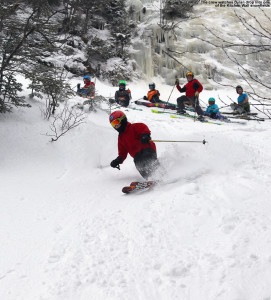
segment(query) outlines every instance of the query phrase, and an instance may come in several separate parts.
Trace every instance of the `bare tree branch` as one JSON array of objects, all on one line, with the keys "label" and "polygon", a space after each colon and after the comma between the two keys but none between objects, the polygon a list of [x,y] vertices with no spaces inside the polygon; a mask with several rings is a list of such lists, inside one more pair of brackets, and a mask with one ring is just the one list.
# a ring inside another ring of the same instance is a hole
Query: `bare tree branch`
[{"label": "bare tree branch", "polygon": [[[271,91],[270,77],[261,78],[247,66],[241,62],[237,58],[241,56],[246,57],[247,60],[252,58],[248,55],[257,55],[261,72],[264,71],[268,72],[268,66],[270,66],[271,46],[271,18],[261,9],[258,10],[265,19],[269,22],[270,26],[264,26],[260,19],[259,15],[253,14],[246,9],[242,8],[247,17],[239,15],[235,10],[235,15],[237,19],[246,30],[246,32],[250,34],[252,38],[248,38],[246,40],[240,35],[234,35],[234,39],[225,38],[218,29],[214,30],[202,25],[214,38],[210,40],[205,39],[200,36],[196,38],[213,46],[222,50],[228,60],[237,66],[238,73],[240,76],[246,83],[249,87],[247,94],[255,100],[260,101],[260,100],[271,101],[271,96],[267,95],[266,91]],[[214,79],[215,82],[223,86],[232,86],[232,85],[219,83]],[[251,21],[254,21],[253,25]],[[246,41],[250,40],[250,42]]]},{"label": "bare tree branch", "polygon": [[84,123],[86,118],[85,113],[84,113],[73,108],[69,107],[67,103],[65,103],[63,110],[57,115],[52,115],[53,121],[50,125],[50,129],[52,133],[46,133],[46,137],[47,136],[51,137],[51,142],[57,141],[60,137],[64,136],[67,132],[75,128]]}]

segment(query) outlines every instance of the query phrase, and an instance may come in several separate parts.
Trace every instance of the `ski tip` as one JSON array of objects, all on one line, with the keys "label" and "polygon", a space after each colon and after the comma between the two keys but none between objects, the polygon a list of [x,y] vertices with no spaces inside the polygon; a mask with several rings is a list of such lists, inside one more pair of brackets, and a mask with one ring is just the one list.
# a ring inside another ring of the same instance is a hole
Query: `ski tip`
[{"label": "ski tip", "polygon": [[133,188],[129,186],[130,187],[126,186],[128,187],[123,187],[122,192],[126,194],[127,194],[133,190]]},{"label": "ski tip", "polygon": [[122,192],[126,194],[130,194],[128,193],[133,192],[150,188],[152,186],[158,182],[154,181],[149,181],[141,182],[135,181],[130,184],[130,186],[126,186],[122,188]]}]

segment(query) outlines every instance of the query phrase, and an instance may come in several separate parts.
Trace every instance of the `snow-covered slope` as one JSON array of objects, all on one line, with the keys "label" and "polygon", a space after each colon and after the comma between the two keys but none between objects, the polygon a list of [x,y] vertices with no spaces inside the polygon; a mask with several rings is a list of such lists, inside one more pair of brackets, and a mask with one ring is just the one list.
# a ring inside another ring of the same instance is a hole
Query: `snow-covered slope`
[{"label": "snow-covered slope", "polygon": [[[227,124],[220,126],[195,122],[189,119],[175,120],[165,114],[161,115],[151,113],[150,109],[143,107],[143,112],[129,109],[125,112],[130,122],[145,122],[151,130],[153,139],[196,140],[207,140],[208,144],[178,143],[157,143],[158,155],[161,163],[167,170],[163,184],[143,193],[135,195],[122,195],[121,188],[132,181],[141,179],[130,156],[121,167],[121,171],[109,167],[110,161],[117,156],[117,134],[110,126],[106,112],[88,113],[86,123],[70,132],[55,143],[50,143],[49,138],[44,135],[48,130],[49,124],[41,119],[38,101],[33,103],[31,110],[21,109],[12,114],[0,116],[1,156],[0,165],[1,199],[0,222],[0,299],[11,300],[25,300],[48,299],[52,300],[127,299],[183,299],[196,300],[271,299],[271,258],[270,179],[270,122],[249,122],[245,125]],[[134,101],[146,93],[147,83],[139,82],[130,85]],[[114,89],[97,81],[99,93],[114,95]],[[172,87],[159,84],[162,99],[167,100]],[[222,98],[229,94],[229,90],[218,91]],[[180,94],[174,89],[171,102]],[[217,94],[205,92],[206,99]]]}]

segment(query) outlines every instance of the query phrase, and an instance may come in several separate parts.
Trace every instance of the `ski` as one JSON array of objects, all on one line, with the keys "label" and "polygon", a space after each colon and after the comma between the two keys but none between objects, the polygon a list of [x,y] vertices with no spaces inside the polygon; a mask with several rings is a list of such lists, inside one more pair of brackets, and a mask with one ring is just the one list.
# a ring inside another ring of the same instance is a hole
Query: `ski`
[{"label": "ski", "polygon": [[148,107],[156,107],[160,108],[169,109],[176,110],[176,106],[169,105],[157,102],[157,103],[148,102],[138,101],[134,101],[134,103],[138,105],[142,105]]},{"label": "ski", "polygon": [[248,123],[240,121],[239,121],[228,119],[224,120],[219,120],[226,123],[233,123],[245,125]]},{"label": "ski", "polygon": [[172,118],[182,119],[181,116],[193,118],[193,119],[202,123],[205,123],[219,125],[224,125],[224,123],[220,123],[212,122],[206,121],[208,120],[201,121],[197,118],[188,114],[182,114],[178,116],[172,115],[169,116]]},{"label": "ski", "polygon": [[[221,112],[221,114],[233,115],[238,116],[242,116],[242,114],[231,112]],[[254,116],[255,116],[259,113],[247,113],[247,115]]]},{"label": "ski", "polygon": [[157,183],[154,181],[145,181],[143,182],[133,182],[129,185],[131,186],[126,186],[122,188],[122,192],[126,194],[127,194],[149,188],[155,184]]},{"label": "ski", "polygon": [[[221,120],[217,119],[220,121],[226,123],[233,123],[245,125],[247,124],[246,122],[231,120],[232,119],[227,119],[223,120],[222,118]],[[165,111],[159,111],[152,109],[151,111],[154,113],[165,113],[173,115],[181,116],[183,115],[176,114],[178,113],[173,113]],[[188,116],[192,118],[193,118],[197,119],[195,117],[188,114],[184,114],[183,116]],[[223,124],[218,123],[208,122],[211,123],[221,125]],[[174,118],[173,116],[172,118]]]},{"label": "ski", "polygon": [[[176,115],[180,115],[180,114],[168,111],[160,111],[152,109],[151,111],[154,113],[159,113],[157,114],[162,113],[164,113]],[[182,114],[183,116],[192,117],[190,118],[195,118],[195,117],[187,113],[188,114]]]},{"label": "ski", "polygon": [[143,109],[141,109],[133,107],[127,107],[130,109],[134,110],[143,111]]},{"label": "ski", "polygon": [[206,121],[201,121],[197,119],[197,117],[191,115],[186,113],[187,114],[180,114],[168,112],[162,111],[152,110],[154,109],[150,110],[154,113],[166,113],[170,114],[171,119],[172,118],[175,118],[182,119],[181,116],[186,117],[188,117],[193,119],[197,121],[199,121],[205,123],[220,125],[223,125],[223,123],[219,123],[211,122],[204,120]]},{"label": "ski", "polygon": [[129,107],[128,105],[128,107],[124,107],[119,105],[120,106],[111,107],[111,110],[114,110],[119,108],[122,109],[129,109],[127,110],[131,109],[134,110],[143,111],[143,109],[133,107]]},{"label": "ski", "polygon": [[[171,103],[166,101],[160,100],[161,101],[160,103],[168,105],[172,107],[176,107],[174,108],[177,109],[177,104]],[[185,108],[186,110],[191,112],[195,112],[195,109],[191,107],[186,105]]]},{"label": "ski", "polygon": [[241,119],[251,121],[266,121],[264,120],[266,119],[257,117],[252,118],[248,116],[235,116],[230,118],[235,119]]},{"label": "ski", "polygon": [[171,103],[166,101],[160,100],[161,102],[159,103],[166,104],[172,106],[177,107],[177,104]]},{"label": "ski", "polygon": [[175,113],[167,111],[162,111],[151,109],[151,112],[155,113],[159,113],[157,114],[161,113],[164,114],[162,113],[171,114],[175,114],[175,115],[178,113]]},{"label": "ski", "polygon": [[196,113],[195,112],[195,109],[194,109],[190,107],[185,106],[185,110],[192,112]]}]

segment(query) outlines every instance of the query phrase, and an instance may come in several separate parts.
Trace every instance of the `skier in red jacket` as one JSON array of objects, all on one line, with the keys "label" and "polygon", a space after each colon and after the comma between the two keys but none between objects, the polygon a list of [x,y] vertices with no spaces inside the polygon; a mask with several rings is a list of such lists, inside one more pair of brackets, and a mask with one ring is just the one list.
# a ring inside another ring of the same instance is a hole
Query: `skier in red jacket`
[{"label": "skier in red jacket", "polygon": [[185,108],[185,103],[187,102],[192,105],[199,116],[198,119],[200,120],[204,120],[204,116],[203,118],[204,113],[202,109],[199,104],[199,94],[203,89],[203,87],[200,82],[196,79],[194,79],[194,74],[191,72],[187,72],[186,77],[188,82],[182,89],[179,84],[179,80],[177,78],[175,83],[177,88],[180,92],[184,92],[187,94],[184,96],[182,96],[178,98],[177,99],[178,106],[177,111],[178,113],[182,114],[186,113]]},{"label": "skier in red jacket", "polygon": [[129,153],[134,159],[135,166],[139,172],[147,181],[150,177],[157,168],[159,164],[157,157],[156,148],[155,143],[151,141],[150,132],[149,128],[143,123],[136,123],[132,124],[128,122],[125,114],[121,111],[115,111],[110,115],[109,120],[114,129],[119,132],[118,141],[118,157],[111,162],[111,167],[115,168],[119,168],[119,164],[123,163]]}]

